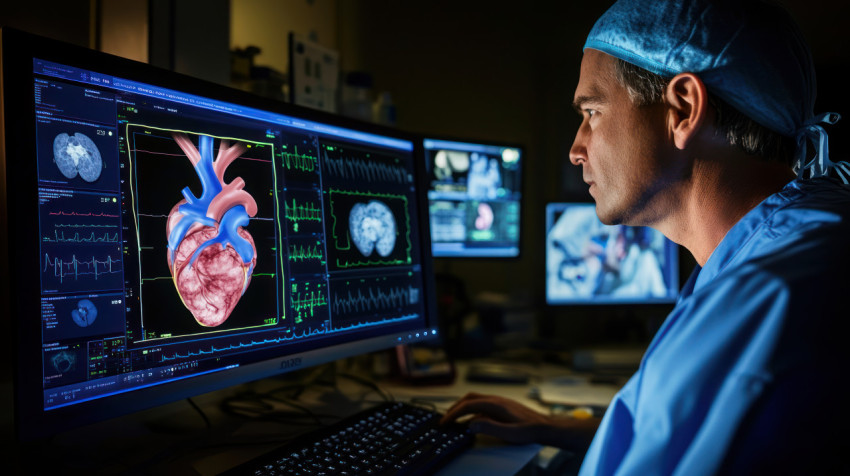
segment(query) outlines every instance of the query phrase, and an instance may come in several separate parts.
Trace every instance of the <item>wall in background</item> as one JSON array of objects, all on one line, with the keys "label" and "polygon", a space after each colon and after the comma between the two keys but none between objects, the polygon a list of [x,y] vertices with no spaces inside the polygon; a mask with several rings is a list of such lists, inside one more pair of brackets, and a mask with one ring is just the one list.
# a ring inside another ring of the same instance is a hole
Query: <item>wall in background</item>
[{"label": "wall in background", "polygon": [[91,0],[44,0],[39,2],[9,1],[0,2],[0,25],[13,27],[24,31],[86,47],[95,48],[96,44],[96,24],[95,20],[96,6]]},{"label": "wall in background", "polygon": [[302,35],[328,48],[339,50],[338,33],[339,29],[338,18],[339,0],[231,0],[230,5],[230,48],[244,48],[251,45],[260,47],[262,51],[255,59],[255,64],[270,67],[280,72],[286,73],[288,69],[288,33],[293,32]]},{"label": "wall in background", "polygon": [[149,2],[145,0],[112,0],[100,2],[98,15],[99,21],[99,43],[101,51],[137,61],[148,62],[149,58]]}]

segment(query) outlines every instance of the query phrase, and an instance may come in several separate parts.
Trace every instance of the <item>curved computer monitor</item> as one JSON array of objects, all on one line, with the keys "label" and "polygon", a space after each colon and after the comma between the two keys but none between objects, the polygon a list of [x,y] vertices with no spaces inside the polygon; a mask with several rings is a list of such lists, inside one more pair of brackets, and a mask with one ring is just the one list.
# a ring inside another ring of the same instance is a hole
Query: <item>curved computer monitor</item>
[{"label": "curved computer monitor", "polygon": [[20,438],[28,439],[215,389],[353,355],[437,336],[425,196],[416,186],[423,172],[416,139],[399,132],[290,106],[123,59],[5,29],[2,33],[3,217],[4,251],[15,279],[4,280],[9,301],[3,315],[15,316],[17,348],[15,364],[16,414]]},{"label": "curved computer monitor", "polygon": [[551,305],[590,304],[650,304],[675,302],[679,289],[678,245],[664,237],[660,232],[648,227],[612,226],[603,224],[597,217],[594,203],[549,203],[546,208],[546,302]]},{"label": "curved computer monitor", "polygon": [[522,176],[522,164],[524,160],[524,149],[520,146],[485,142],[431,138],[424,138],[423,143],[427,169],[428,193],[432,253],[434,257],[479,258],[516,257],[520,255]]}]

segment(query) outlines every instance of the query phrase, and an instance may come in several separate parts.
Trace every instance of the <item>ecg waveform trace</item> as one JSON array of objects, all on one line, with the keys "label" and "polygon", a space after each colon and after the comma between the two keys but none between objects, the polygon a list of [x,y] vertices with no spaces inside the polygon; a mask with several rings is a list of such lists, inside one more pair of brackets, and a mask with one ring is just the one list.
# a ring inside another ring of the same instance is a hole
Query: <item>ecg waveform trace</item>
[{"label": "ecg waveform trace", "polygon": [[278,344],[304,338],[344,331],[353,330],[361,328],[377,326],[401,322],[417,319],[421,317],[418,313],[378,321],[362,322],[330,329],[323,328],[319,329],[308,328],[291,335],[277,338],[265,339],[261,341],[253,341],[246,343],[233,344],[218,348],[212,345],[209,350],[188,351],[184,354],[176,353],[171,356],[162,355],[161,362],[166,362],[176,360],[193,358],[238,349],[242,349],[262,345],[269,345]]},{"label": "ecg waveform trace", "polygon": [[[47,273],[52,267],[54,276],[60,279],[60,283],[64,281],[66,276],[73,275],[75,280],[83,276],[94,275],[95,281],[102,275],[122,272],[121,264],[121,260],[107,256],[105,260],[99,260],[94,256],[89,260],[81,261],[77,259],[76,255],[72,255],[71,261],[66,262],[59,258],[51,259],[49,255],[45,253],[44,260],[44,272]],[[87,271],[81,270],[81,267],[86,267]],[[102,272],[99,268],[99,266],[103,268]],[[67,266],[67,272],[64,270]]]},{"label": "ecg waveform trace", "polygon": [[110,236],[108,233],[96,236],[94,232],[87,236],[81,237],[79,233],[75,233],[72,237],[66,237],[64,233],[54,230],[54,237],[44,236],[43,238],[43,242],[57,243],[117,243],[119,240],[117,232]]},{"label": "ecg waveform trace", "polygon": [[314,221],[321,222],[322,209],[315,203],[309,203],[305,205],[299,205],[297,201],[293,197],[291,205],[289,202],[285,202],[285,216],[287,220],[295,222],[304,221]]},{"label": "ecg waveform trace", "polygon": [[392,182],[403,184],[410,182],[411,177],[406,168],[402,166],[398,165],[385,164],[376,162],[350,158],[342,158],[336,159],[329,157],[326,149],[324,152],[324,160],[328,173],[341,177],[348,180],[364,180],[370,182]]},{"label": "ecg waveform trace", "polygon": [[285,168],[297,170],[305,172],[311,172],[315,171],[317,161],[318,161],[317,157],[306,154],[299,154],[297,146],[294,146],[294,153],[291,153],[284,150],[281,154]]},{"label": "ecg waveform trace", "polygon": [[60,211],[56,212],[50,212],[47,214],[54,216],[63,216],[86,217],[99,217],[116,218],[120,218],[120,215],[116,215],[101,213],[95,213],[91,212],[83,213],[71,212]]},{"label": "ecg waveform trace", "polygon": [[290,250],[288,258],[291,261],[296,261],[296,262],[308,260],[322,260],[324,256],[323,255],[321,246],[317,244],[312,246],[306,246],[290,245]]},{"label": "ecg waveform trace", "polygon": [[344,313],[361,312],[400,307],[416,304],[419,300],[419,296],[420,290],[413,286],[408,286],[404,287],[394,287],[385,291],[380,288],[376,291],[370,286],[365,294],[359,289],[354,293],[350,290],[345,293],[346,295],[341,297],[340,294],[335,294],[333,300],[333,309],[334,313]]},{"label": "ecg waveform trace", "polygon": [[298,293],[292,296],[292,306],[296,313],[300,316],[302,312],[306,310],[309,313],[310,317],[314,316],[314,309],[318,307],[327,306],[328,302],[323,291],[311,291],[310,292]]}]

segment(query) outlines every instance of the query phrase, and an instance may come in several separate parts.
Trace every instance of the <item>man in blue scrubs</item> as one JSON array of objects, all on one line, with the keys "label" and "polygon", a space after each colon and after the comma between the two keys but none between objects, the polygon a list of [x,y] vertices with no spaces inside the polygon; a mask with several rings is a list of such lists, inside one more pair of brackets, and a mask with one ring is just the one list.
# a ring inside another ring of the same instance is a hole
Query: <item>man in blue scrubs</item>
[{"label": "man in blue scrubs", "polygon": [[639,369],[612,402],[602,420],[558,418],[542,415],[501,397],[472,394],[461,399],[447,412],[446,421],[472,414],[471,429],[516,442],[536,442],[580,450],[592,438],[579,475],[850,474],[848,404],[843,389],[850,363],[847,298],[850,294],[850,172],[848,164],[829,160],[825,123],[835,123],[838,113],[814,114],[815,81],[811,55],[798,30],[785,11],[769,3],[757,1],[622,0],[597,21],[586,42],[573,104],[584,118],[569,154],[572,164],[580,165],[600,219],[605,223],[652,226],[689,250],[699,265],[684,288],[678,302],[648,348]]}]

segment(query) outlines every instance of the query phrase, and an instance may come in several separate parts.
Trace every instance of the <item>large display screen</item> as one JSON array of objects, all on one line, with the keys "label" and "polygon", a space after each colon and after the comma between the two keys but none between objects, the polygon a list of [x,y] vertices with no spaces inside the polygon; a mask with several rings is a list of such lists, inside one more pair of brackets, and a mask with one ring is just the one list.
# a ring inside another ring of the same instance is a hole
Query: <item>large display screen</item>
[{"label": "large display screen", "polygon": [[[400,133],[252,99],[204,83],[91,52],[30,39],[31,54],[8,52],[30,38],[4,33],[4,72],[6,175],[16,181],[7,191],[11,223],[19,223],[9,244],[12,266],[27,270],[11,289],[21,299],[14,310],[23,321],[19,326],[18,391],[22,433],[35,435],[74,423],[83,423],[157,402],[145,390],[165,402],[199,391],[438,334],[432,317],[427,225],[421,221],[425,208],[416,186],[418,175],[414,141]],[[99,403],[115,396],[125,396],[124,405]]]},{"label": "large display screen", "polygon": [[478,142],[426,138],[424,144],[429,183],[428,192],[432,250],[434,257],[517,257],[520,253],[520,231],[523,151],[522,147]]},{"label": "large display screen", "polygon": [[612,226],[603,224],[597,217],[594,203],[549,203],[546,209],[546,302],[553,305],[584,304],[614,304],[669,303],[675,301],[679,290],[678,246],[653,229],[648,227]]}]

